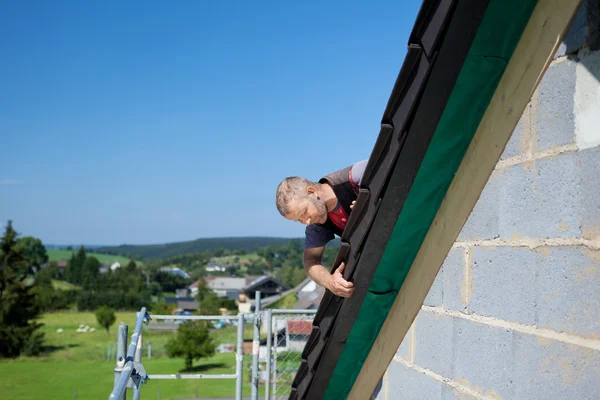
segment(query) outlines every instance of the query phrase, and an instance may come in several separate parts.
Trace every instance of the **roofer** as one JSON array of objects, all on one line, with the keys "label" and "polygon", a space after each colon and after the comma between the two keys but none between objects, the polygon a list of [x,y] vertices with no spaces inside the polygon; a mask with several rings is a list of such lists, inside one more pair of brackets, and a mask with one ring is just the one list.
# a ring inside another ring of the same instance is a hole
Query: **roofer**
[{"label": "roofer", "polygon": [[364,160],[327,175],[316,182],[297,176],[285,178],[278,186],[276,192],[276,206],[281,215],[290,220],[299,222],[306,225],[303,262],[309,276],[318,284],[324,287],[337,296],[346,297],[351,296],[354,290],[354,284],[344,279],[342,275],[345,266],[343,261],[332,275],[321,263],[323,254],[326,244],[336,236],[341,236],[346,225],[353,206],[357,198],[362,177],[368,160]]}]

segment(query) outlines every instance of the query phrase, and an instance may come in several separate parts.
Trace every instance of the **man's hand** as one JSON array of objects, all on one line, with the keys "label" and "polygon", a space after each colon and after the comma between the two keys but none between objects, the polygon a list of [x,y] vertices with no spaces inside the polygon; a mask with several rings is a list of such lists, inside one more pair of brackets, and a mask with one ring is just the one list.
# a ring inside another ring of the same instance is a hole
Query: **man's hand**
[{"label": "man's hand", "polygon": [[352,210],[356,202],[356,200],[352,201],[352,202],[350,206],[350,207]]},{"label": "man's hand", "polygon": [[354,291],[354,283],[347,281],[343,278],[342,273],[346,265],[342,262],[340,265],[332,275],[330,275],[330,278],[327,283],[327,289],[331,291],[335,295],[346,298],[351,296]]}]

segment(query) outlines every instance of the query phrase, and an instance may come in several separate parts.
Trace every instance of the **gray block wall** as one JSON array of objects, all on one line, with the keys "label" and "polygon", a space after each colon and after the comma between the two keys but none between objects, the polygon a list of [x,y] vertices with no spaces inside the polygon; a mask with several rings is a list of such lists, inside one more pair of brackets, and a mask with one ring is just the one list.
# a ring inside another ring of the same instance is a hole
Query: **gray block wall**
[{"label": "gray block wall", "polygon": [[387,370],[378,399],[569,399],[600,399],[600,51],[598,47],[598,26],[587,26],[599,16],[600,0],[586,2],[525,110],[498,164],[432,286],[421,310]]}]

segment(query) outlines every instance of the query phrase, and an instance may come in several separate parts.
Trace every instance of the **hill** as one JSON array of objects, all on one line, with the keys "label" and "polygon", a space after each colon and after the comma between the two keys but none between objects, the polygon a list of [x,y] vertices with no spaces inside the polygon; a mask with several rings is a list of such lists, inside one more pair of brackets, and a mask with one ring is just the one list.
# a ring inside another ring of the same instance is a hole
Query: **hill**
[{"label": "hill", "polygon": [[125,245],[101,247],[95,251],[101,253],[112,254],[146,260],[161,259],[187,254],[224,249],[230,250],[241,249],[251,252],[258,247],[263,247],[273,245],[286,245],[293,239],[289,238],[263,237],[229,237],[227,238],[205,238],[189,241],[147,245]]},{"label": "hill", "polygon": [[[108,263],[118,262],[125,266],[129,262],[129,258],[117,255],[102,254],[96,253],[86,253],[87,256],[91,256],[95,257],[102,263],[110,264]],[[50,261],[69,260],[73,252],[73,251],[68,250],[46,249]],[[141,263],[136,260],[136,263],[140,264]]]}]

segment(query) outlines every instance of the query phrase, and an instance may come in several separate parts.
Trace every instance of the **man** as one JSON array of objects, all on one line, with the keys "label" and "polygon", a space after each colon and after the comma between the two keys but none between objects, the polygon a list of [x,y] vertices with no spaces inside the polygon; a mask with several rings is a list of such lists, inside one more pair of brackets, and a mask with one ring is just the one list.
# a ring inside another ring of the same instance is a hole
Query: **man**
[{"label": "man", "polygon": [[368,160],[364,160],[325,176],[316,183],[301,177],[288,177],[279,184],[276,191],[276,206],[281,215],[287,219],[305,224],[304,266],[309,276],[318,284],[324,287],[337,296],[350,297],[354,291],[354,284],[345,280],[342,275],[345,266],[342,262],[332,275],[321,263],[325,245],[337,235],[341,236],[359,192],[359,188],[366,165]]},{"label": "man", "polygon": [[[350,297],[354,291],[354,284],[345,280],[342,275],[344,265],[343,261],[332,275],[321,264],[321,260],[326,244],[337,235],[341,236],[345,227],[354,204],[358,196],[359,188],[367,162],[363,160],[343,169],[325,176],[316,183],[301,177],[288,177],[279,184],[276,191],[276,206],[281,215],[287,219],[305,224],[304,266],[311,278],[317,283],[331,291],[335,295],[343,297]],[[370,399],[376,399],[382,387],[382,378]]]}]

